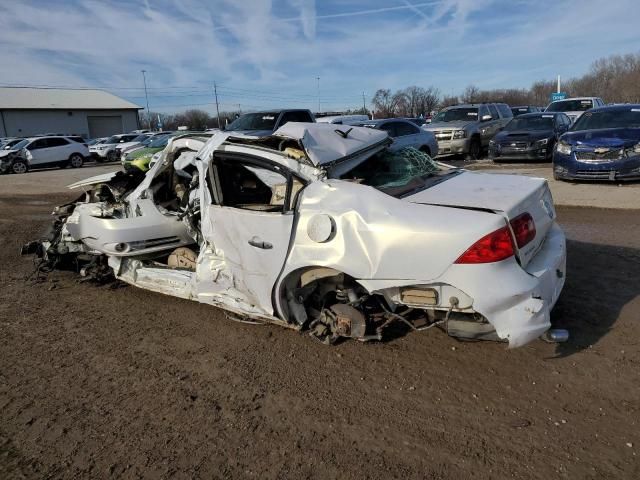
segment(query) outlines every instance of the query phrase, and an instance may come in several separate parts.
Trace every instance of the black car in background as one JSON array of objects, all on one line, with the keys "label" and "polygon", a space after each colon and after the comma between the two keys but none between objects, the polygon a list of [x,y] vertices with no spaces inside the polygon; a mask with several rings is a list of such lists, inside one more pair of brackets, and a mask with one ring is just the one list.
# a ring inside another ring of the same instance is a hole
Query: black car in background
[{"label": "black car in background", "polygon": [[489,158],[496,162],[507,160],[527,160],[548,161],[552,159],[554,147],[559,137],[569,129],[571,122],[570,118],[565,114],[560,112],[548,113],[541,112],[520,115],[512,119],[489,143]]},{"label": "black car in background", "polygon": [[514,107],[510,107],[514,117],[525,114],[530,113],[535,113],[544,111],[544,109],[540,107],[534,106],[518,106]]}]

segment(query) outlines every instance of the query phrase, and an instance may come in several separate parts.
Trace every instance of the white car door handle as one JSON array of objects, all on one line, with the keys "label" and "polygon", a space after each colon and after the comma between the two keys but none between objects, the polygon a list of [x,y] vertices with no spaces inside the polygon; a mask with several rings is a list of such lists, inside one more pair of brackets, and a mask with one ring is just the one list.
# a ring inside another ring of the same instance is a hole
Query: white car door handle
[{"label": "white car door handle", "polygon": [[259,237],[255,236],[248,241],[249,245],[250,245],[254,247],[264,249],[271,249],[274,247],[271,243],[263,241],[259,238]]}]

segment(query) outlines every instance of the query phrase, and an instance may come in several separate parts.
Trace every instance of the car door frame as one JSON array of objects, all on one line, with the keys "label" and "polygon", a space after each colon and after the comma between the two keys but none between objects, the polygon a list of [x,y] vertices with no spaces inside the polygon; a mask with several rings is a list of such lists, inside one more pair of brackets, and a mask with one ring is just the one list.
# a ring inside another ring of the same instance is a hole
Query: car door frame
[{"label": "car door frame", "polygon": [[[33,140],[26,148],[29,152],[31,154],[31,158],[29,159],[29,163],[31,167],[44,167],[50,163],[48,155],[49,155],[48,148],[48,141],[47,137],[40,137]],[[39,142],[43,142],[44,146],[37,148],[28,148],[37,144]],[[34,156],[34,150],[36,153]]]},{"label": "car door frame", "polygon": [[[255,225],[264,222],[269,217],[280,220],[280,226],[285,225],[289,231],[281,240],[281,245],[275,245],[270,241],[274,232],[258,232],[248,240],[244,238],[238,240],[234,245],[235,249],[241,249],[245,252],[244,259],[264,257],[267,252],[274,252],[279,255],[275,262],[276,266],[272,271],[264,273],[268,280],[266,284],[257,284],[251,276],[256,274],[248,271],[247,266],[230,260],[225,256],[227,261],[219,276],[220,279],[233,278],[233,287],[219,285],[220,289],[208,294],[219,297],[222,303],[226,303],[225,298],[235,304],[242,298],[251,303],[254,308],[258,308],[260,314],[275,315],[276,309],[274,290],[285,267],[294,239],[297,220],[297,201],[302,190],[308,182],[283,164],[259,156],[236,152],[216,152],[207,169],[205,186],[209,191],[211,199],[209,205],[202,209],[203,221],[209,222],[208,234],[203,231],[205,241],[212,246],[214,253],[220,249],[225,250],[225,236],[240,237],[238,224],[246,225],[234,219],[253,219]],[[220,185],[218,163],[222,159],[230,159],[242,164],[263,168],[282,175],[287,183],[282,209],[276,212],[265,212],[224,205],[224,199],[220,194],[222,189]],[[250,241],[259,236],[261,241],[277,248],[260,248]],[[292,196],[294,179],[303,186]],[[218,221],[226,224],[224,234],[216,226]],[[225,222],[230,218],[232,222]]]},{"label": "car door frame", "polygon": [[76,143],[69,139],[64,137],[49,137],[47,140],[49,144],[56,140],[60,140],[66,142],[65,144],[49,146],[47,147],[49,150],[48,154],[49,160],[48,164],[58,164],[62,162],[66,162],[69,158],[73,150],[74,146],[71,142]]}]

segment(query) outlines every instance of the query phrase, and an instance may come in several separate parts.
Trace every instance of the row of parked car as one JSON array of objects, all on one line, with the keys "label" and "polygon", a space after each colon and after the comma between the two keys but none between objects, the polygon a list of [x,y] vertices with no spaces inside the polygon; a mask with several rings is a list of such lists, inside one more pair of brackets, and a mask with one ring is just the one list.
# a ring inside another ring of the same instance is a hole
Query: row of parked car
[{"label": "row of parked car", "polygon": [[158,132],[147,132],[136,131],[131,133],[115,135],[88,141],[79,136],[50,134],[26,138],[8,138],[0,140],[0,173],[24,173],[33,168],[58,167],[63,168],[67,167],[80,168],[89,158],[98,162],[115,161],[122,161],[124,167],[147,165],[153,153],[163,149],[167,144],[169,138],[181,132],[164,131]]},{"label": "row of parked car", "polygon": [[[534,106],[510,107],[504,103],[461,104],[445,108],[432,118],[395,118],[371,120],[365,115],[345,115],[315,118],[308,109],[285,109],[244,114],[224,129],[239,136],[266,137],[288,122],[344,124],[383,130],[393,139],[392,150],[412,147],[433,157],[458,154],[470,159],[480,158],[486,150],[490,159],[497,162],[516,160],[553,161],[554,178],[571,179],[619,180],[640,178],[639,137],[639,107],[632,105],[606,106],[599,97],[584,97],[554,101],[545,109]],[[166,131],[157,132],[138,131],[85,142],[78,136],[50,135],[25,139],[8,139],[0,151],[0,172],[24,173],[31,168],[51,166],[80,167],[89,157],[99,162],[120,160],[125,170],[147,171],[154,155],[158,155],[174,135],[185,133]]]}]

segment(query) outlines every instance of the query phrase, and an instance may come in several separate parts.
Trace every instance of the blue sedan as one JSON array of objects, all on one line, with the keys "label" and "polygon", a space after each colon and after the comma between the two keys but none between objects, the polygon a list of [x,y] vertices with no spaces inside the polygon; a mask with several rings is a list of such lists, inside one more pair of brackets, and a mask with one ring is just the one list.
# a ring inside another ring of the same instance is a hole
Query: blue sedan
[{"label": "blue sedan", "polygon": [[569,131],[560,137],[553,154],[553,166],[554,178],[558,180],[606,180],[615,181],[640,180],[640,104],[632,105],[627,104],[595,108],[587,111],[576,121]]}]

